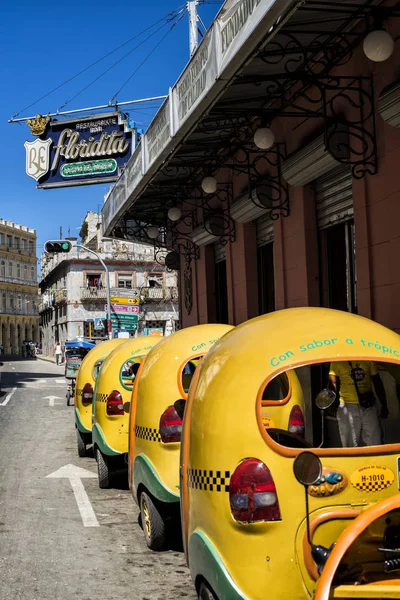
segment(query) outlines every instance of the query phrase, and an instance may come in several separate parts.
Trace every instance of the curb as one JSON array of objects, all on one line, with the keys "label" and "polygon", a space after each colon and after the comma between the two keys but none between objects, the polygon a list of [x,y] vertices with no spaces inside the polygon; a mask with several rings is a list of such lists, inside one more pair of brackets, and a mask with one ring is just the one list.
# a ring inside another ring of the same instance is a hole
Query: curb
[{"label": "curb", "polygon": [[[56,362],[54,358],[49,356],[41,355],[37,355],[36,358],[40,360],[47,361],[45,362],[50,362],[54,364],[56,364]],[[63,362],[61,365],[58,366],[62,366]]]}]

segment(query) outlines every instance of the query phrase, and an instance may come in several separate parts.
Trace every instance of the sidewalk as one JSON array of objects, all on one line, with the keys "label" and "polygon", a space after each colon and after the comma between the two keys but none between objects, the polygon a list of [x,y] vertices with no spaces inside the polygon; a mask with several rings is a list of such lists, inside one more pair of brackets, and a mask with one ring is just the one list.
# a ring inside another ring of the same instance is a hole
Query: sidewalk
[{"label": "sidewalk", "polygon": [[[38,354],[36,357],[37,359],[42,360],[49,362],[56,363],[55,357],[53,356]],[[62,366],[66,363],[63,363],[59,366]]]}]

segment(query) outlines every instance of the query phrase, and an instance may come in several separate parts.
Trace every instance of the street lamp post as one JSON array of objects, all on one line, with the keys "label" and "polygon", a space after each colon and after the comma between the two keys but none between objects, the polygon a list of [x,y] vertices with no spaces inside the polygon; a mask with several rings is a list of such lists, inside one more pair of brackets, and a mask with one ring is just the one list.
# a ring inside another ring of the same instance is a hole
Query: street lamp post
[{"label": "street lamp post", "polygon": [[113,338],[112,337],[112,333],[111,312],[111,298],[110,291],[109,272],[108,268],[103,260],[99,254],[91,249],[79,244],[75,244],[75,248],[80,248],[96,256],[99,261],[103,267],[105,271],[106,277],[106,292],[108,312],[107,326],[107,330],[109,339]]}]

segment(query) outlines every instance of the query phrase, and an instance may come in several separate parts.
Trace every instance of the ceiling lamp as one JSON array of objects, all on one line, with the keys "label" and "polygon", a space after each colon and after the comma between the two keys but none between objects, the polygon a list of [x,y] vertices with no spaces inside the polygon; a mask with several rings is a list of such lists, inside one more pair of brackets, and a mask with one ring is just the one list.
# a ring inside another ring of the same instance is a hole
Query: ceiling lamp
[{"label": "ceiling lamp", "polygon": [[168,218],[172,221],[174,222],[179,220],[181,216],[181,211],[179,207],[171,207],[168,211]]},{"label": "ceiling lamp", "polygon": [[152,226],[147,230],[147,234],[150,239],[156,239],[159,233],[159,228],[155,226]]},{"label": "ceiling lamp", "polygon": [[382,62],[388,59],[392,55],[394,48],[394,41],[391,35],[386,30],[380,29],[370,32],[365,38],[363,44],[363,50],[368,59],[374,62]]},{"label": "ceiling lamp", "polygon": [[215,177],[211,176],[207,176],[202,180],[201,185],[202,188],[205,193],[210,194],[215,193],[217,189],[217,181]]},{"label": "ceiling lamp", "polygon": [[275,136],[273,132],[270,128],[266,127],[260,127],[255,131],[254,136],[254,143],[259,149],[264,150],[268,150],[274,145],[275,141]]}]

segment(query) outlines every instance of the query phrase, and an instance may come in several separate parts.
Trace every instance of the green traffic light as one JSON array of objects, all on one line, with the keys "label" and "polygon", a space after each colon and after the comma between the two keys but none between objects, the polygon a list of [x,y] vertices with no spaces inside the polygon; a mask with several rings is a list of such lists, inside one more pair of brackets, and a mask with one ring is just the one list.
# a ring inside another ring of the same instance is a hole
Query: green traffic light
[{"label": "green traffic light", "polygon": [[71,248],[70,247],[68,243],[63,243],[62,245],[62,249],[66,251],[67,251]]}]

